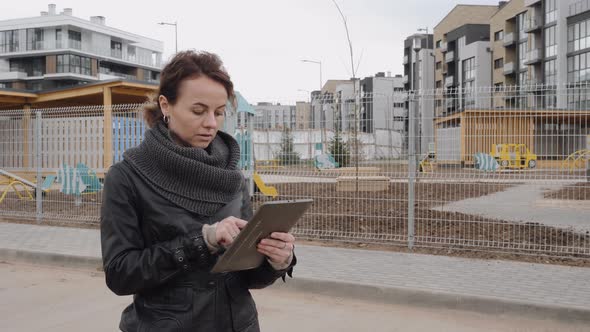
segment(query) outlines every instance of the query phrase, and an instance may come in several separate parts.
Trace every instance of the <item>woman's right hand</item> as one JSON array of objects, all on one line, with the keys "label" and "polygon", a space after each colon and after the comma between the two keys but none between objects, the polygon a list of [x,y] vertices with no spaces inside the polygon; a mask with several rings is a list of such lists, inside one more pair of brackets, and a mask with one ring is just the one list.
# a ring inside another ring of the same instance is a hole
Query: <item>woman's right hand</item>
[{"label": "woman's right hand", "polygon": [[241,229],[245,227],[247,223],[247,221],[234,217],[228,217],[219,222],[216,226],[216,239],[217,243],[227,248],[232,243],[239,233]]}]

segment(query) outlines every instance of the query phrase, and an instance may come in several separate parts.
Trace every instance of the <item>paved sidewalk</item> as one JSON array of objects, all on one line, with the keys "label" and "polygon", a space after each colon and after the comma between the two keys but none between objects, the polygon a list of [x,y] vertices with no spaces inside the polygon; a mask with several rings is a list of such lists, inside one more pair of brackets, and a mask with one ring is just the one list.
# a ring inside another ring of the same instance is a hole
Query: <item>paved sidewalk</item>
[{"label": "paved sidewalk", "polygon": [[[481,260],[450,257],[363,250],[308,246],[299,245],[297,249],[299,263],[295,270],[294,278],[284,285],[295,284],[312,291],[324,292],[332,290],[332,295],[356,296],[388,301],[394,296],[394,302],[450,307],[490,312],[529,313],[533,311],[544,316],[553,314],[554,318],[581,319],[590,320],[590,269],[505,261]],[[6,260],[12,257],[50,254],[54,257],[68,257],[69,262],[73,258],[90,259],[95,263],[100,261],[100,235],[98,230],[0,223],[0,260]]]},{"label": "paved sidewalk", "polygon": [[525,184],[512,187],[489,195],[452,202],[433,208],[433,210],[458,212],[471,215],[477,215],[489,218],[523,223],[530,222],[567,229],[571,229],[581,232],[590,231],[590,205],[585,201],[563,201],[555,202],[551,199],[544,199],[544,194],[549,191],[556,191],[563,188],[566,184],[548,184]]}]

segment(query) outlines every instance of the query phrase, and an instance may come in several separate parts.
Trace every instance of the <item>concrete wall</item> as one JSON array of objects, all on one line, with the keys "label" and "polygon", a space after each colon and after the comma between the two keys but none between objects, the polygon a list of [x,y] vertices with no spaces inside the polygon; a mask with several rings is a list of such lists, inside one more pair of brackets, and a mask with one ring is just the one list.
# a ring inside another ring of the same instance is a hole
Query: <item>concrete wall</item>
[{"label": "concrete wall", "polygon": [[[358,133],[359,149],[360,160],[394,159],[402,157],[402,136],[399,132],[382,130],[376,130],[375,133]],[[327,147],[330,141],[334,136],[334,132],[330,130],[294,130],[292,133],[294,150],[299,153],[301,159],[310,159],[322,152],[314,150],[317,143],[323,143],[327,153]],[[253,135],[254,155],[257,160],[267,160],[274,159],[276,154],[280,151],[280,145],[283,132],[278,130],[256,130]],[[343,142],[347,142],[353,138],[353,132],[344,132],[342,135]],[[354,153],[354,148],[351,147],[349,152]]]},{"label": "concrete wall", "polygon": [[461,161],[461,129],[458,127],[454,128],[436,129],[436,155],[437,161],[444,161],[457,162]]}]

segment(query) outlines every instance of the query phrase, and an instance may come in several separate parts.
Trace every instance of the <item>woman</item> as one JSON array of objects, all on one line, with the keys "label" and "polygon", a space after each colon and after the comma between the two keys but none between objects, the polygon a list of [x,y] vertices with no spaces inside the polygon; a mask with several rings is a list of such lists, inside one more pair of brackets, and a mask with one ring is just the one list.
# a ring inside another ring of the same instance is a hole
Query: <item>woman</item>
[{"label": "woman", "polygon": [[123,311],[119,328],[124,331],[259,331],[256,307],[248,289],[267,287],[279,278],[291,273],[296,260],[293,254],[295,237],[287,233],[275,233],[259,243],[258,250],[268,258],[256,269],[231,273],[213,274],[209,272],[224,248],[230,245],[252,214],[248,190],[241,172],[237,167],[239,159],[239,146],[231,136],[219,130],[224,122],[226,104],[234,99],[233,85],[217,55],[188,51],[177,54],[162,71],[157,101],[143,111],[150,128],[139,146],[125,152],[123,161],[112,166],[106,176],[101,214],[101,239],[104,268],[107,286],[117,295],[133,295],[133,303]]}]

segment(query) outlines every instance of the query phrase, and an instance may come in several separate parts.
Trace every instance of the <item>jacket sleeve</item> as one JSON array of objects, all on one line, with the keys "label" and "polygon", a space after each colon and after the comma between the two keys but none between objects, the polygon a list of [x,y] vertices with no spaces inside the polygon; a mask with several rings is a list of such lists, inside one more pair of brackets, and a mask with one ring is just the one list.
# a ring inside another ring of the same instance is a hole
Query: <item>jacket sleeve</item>
[{"label": "jacket sleeve", "polygon": [[190,235],[178,236],[168,241],[161,242],[149,247],[145,245],[140,225],[140,219],[138,215],[138,201],[133,187],[124,173],[117,166],[113,166],[105,178],[101,211],[101,241],[103,264],[107,286],[117,295],[131,295],[162,284],[171,278],[190,269],[192,265],[206,265],[211,258],[202,236],[200,227],[191,231]]},{"label": "jacket sleeve", "polygon": [[[286,274],[292,277],[293,266],[295,267],[297,260],[294,252],[290,266],[283,270],[275,270],[266,259],[259,268],[238,272],[241,278],[246,284],[249,289],[257,289],[264,288],[271,285],[279,278],[283,278],[284,282]],[[252,218],[253,214],[250,194],[248,188],[249,188],[248,183],[246,180],[243,191],[242,214],[242,219],[249,220]]]}]

